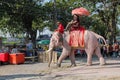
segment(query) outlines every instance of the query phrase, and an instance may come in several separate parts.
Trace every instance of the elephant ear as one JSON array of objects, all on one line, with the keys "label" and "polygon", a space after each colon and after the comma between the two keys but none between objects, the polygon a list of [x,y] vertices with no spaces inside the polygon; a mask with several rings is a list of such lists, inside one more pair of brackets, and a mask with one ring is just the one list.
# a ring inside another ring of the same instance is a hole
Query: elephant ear
[{"label": "elephant ear", "polygon": [[63,34],[59,33],[58,35],[59,39],[59,42],[63,42]]},{"label": "elephant ear", "polygon": [[54,36],[55,42],[56,45],[59,46],[63,43],[63,34],[59,32],[55,32]]}]

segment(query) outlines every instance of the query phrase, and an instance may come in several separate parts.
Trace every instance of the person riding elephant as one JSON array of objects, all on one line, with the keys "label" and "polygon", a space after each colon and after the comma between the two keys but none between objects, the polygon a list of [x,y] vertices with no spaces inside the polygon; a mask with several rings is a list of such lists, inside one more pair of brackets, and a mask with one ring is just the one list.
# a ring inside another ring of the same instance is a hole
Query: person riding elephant
[{"label": "person riding elephant", "polygon": [[67,25],[65,30],[67,31],[67,30],[71,31],[74,30],[78,30],[82,27],[83,28],[85,28],[81,26],[80,23],[79,15],[74,14],[73,16],[73,20],[70,21]]},{"label": "person riding elephant", "polygon": [[[68,31],[69,31],[70,36],[69,45],[72,45],[70,46],[74,47],[72,46],[77,47],[80,45],[82,47],[84,47],[84,40],[83,36],[85,31],[85,28],[84,27],[80,25],[80,16],[76,14],[73,15],[73,20],[70,20],[72,21],[68,23],[65,30]],[[81,36],[82,37],[77,37],[77,36]]]},{"label": "person riding elephant", "polygon": [[57,24],[58,28],[54,31],[57,31],[61,34],[65,33],[64,32],[64,28],[63,24],[59,21],[57,21]]},{"label": "person riding elephant", "polygon": [[[58,28],[53,32],[57,32],[56,35],[58,35],[53,38],[57,40],[56,44],[60,42],[64,42],[63,41],[63,38],[64,28],[63,24],[59,21],[57,21],[57,24]],[[61,44],[63,43],[59,43]],[[52,40],[51,39],[51,41],[52,41]]]}]

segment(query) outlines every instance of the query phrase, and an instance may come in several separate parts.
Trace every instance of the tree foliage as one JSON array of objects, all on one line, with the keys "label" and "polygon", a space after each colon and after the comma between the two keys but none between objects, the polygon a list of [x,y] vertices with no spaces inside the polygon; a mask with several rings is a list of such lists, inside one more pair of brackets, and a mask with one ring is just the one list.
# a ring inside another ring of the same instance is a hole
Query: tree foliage
[{"label": "tree foliage", "polygon": [[[28,36],[35,40],[36,38],[36,32],[37,30],[42,31],[42,30],[45,26],[50,27],[51,30],[53,30],[56,28],[57,28],[55,24],[57,20],[61,21],[64,25],[65,27],[67,23],[72,20],[72,17],[71,12],[74,8],[79,7],[83,7],[89,10],[91,14],[91,15],[87,17],[83,16],[81,17],[80,24],[86,27],[86,29],[88,29],[92,30],[105,37],[110,39],[112,41],[114,40],[115,42],[115,37],[117,34],[118,33],[117,29],[117,24],[119,24],[120,19],[119,15],[120,11],[120,1],[118,0],[78,0],[50,0],[49,2],[43,3],[44,0],[1,0],[0,3],[0,24],[1,22],[0,27],[3,31],[7,32],[7,31],[11,33],[12,34],[17,33],[15,34],[24,33],[28,34]],[[112,37],[113,35],[113,39]],[[54,1],[56,2],[53,2]]]},{"label": "tree foliage", "polygon": [[[9,25],[5,27],[4,25],[3,27],[8,29],[6,30],[13,34],[22,33],[26,33],[28,37],[32,39],[34,42],[36,38],[36,32],[38,28],[37,22],[38,23],[40,19],[44,18],[44,14],[42,12],[43,8],[41,2],[41,0],[3,0],[0,2],[3,7],[2,8],[3,11],[0,12],[5,12],[6,14],[7,16],[8,14],[8,22],[7,20],[6,25]],[[5,19],[3,18],[2,18],[3,20]],[[42,26],[41,28],[43,28]]]}]

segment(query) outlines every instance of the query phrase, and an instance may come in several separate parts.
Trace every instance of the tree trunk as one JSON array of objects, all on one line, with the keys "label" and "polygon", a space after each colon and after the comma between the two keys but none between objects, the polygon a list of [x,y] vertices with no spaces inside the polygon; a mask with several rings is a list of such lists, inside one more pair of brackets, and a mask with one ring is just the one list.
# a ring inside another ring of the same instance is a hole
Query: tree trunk
[{"label": "tree trunk", "polygon": [[32,40],[32,41],[35,46],[36,42],[36,36],[37,30],[33,30],[32,27],[32,25],[33,17],[29,15],[23,15],[22,19],[23,23],[24,26],[23,26],[25,30],[26,28],[27,36],[28,34],[27,38]]},{"label": "tree trunk", "polygon": [[36,42],[37,30],[31,30],[30,35],[31,35],[31,39],[34,45],[34,48],[36,46]]},{"label": "tree trunk", "polygon": [[112,32],[113,36],[113,41],[116,42],[116,16],[117,10],[116,9],[117,7],[114,3],[113,5],[113,9],[112,18],[112,22],[113,34]]}]

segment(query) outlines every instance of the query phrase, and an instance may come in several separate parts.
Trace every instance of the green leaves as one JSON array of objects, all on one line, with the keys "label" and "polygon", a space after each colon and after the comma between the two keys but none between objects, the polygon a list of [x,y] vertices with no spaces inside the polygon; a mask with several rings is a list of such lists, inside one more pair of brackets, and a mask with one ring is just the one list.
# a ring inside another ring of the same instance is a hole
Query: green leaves
[{"label": "green leaves", "polygon": [[[55,0],[57,2],[53,2],[54,0],[50,0],[49,2],[43,3],[44,0],[4,0],[0,1],[0,24],[1,29],[6,29],[3,31],[7,31],[11,33],[11,34],[18,33],[25,33],[25,32],[29,35],[34,35],[36,30],[43,31],[41,30],[45,27],[49,27],[52,31],[53,30],[57,28],[55,25],[56,19],[60,21],[66,26],[67,23],[72,20],[72,16],[71,13],[72,9],[76,8],[77,7],[83,7],[89,10],[91,14],[89,17],[81,17],[80,24],[84,26],[88,29],[91,29],[98,33],[103,35],[106,36],[108,35],[108,30],[110,30],[116,34],[113,35],[117,35],[116,29],[117,26],[115,25],[119,24],[120,19],[119,17],[120,9],[119,0],[80,0]],[[4,20],[3,18],[4,15]]]}]

